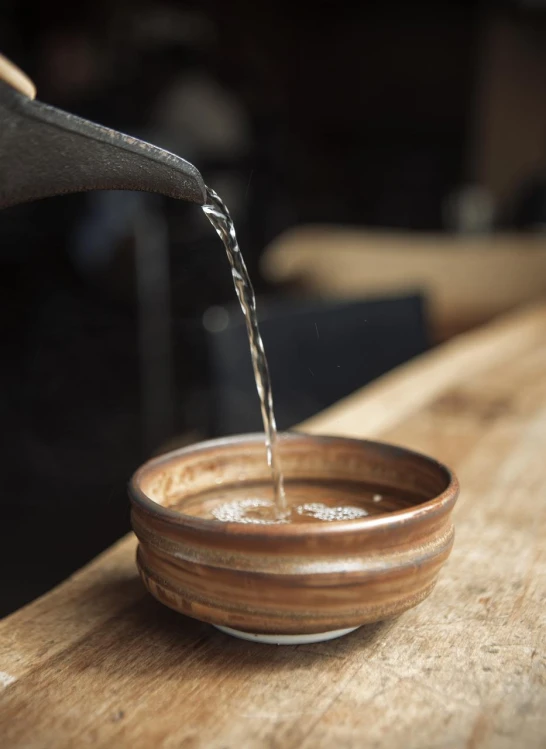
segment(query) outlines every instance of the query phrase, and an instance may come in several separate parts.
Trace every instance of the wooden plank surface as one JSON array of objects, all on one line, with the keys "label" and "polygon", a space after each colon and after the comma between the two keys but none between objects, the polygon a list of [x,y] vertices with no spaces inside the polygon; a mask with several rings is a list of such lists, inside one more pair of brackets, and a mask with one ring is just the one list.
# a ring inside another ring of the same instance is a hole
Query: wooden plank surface
[{"label": "wooden plank surface", "polygon": [[134,566],[135,541],[129,536],[58,588],[0,623],[0,732],[2,747],[170,747],[228,749],[250,748],[381,747],[406,749],[542,747],[546,746],[546,457],[546,304],[525,311],[456,341],[402,368],[310,422],[308,430],[385,438],[432,454],[456,468],[463,490],[455,515],[457,534],[454,550],[430,599],[395,620],[364,628],[338,641],[295,647],[277,647],[241,642],[166,609],[144,594]]}]

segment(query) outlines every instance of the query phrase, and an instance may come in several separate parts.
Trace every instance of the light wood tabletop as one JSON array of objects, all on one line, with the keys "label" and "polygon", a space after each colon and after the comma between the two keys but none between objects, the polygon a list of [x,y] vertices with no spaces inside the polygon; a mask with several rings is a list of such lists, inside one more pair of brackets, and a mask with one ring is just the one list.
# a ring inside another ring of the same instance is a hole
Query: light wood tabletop
[{"label": "light wood tabletop", "polygon": [[546,307],[540,304],[461,337],[393,372],[305,425],[308,431],[378,437],[430,453],[457,470],[463,491],[455,512],[456,542],[436,589],[425,602],[395,620],[363,628],[337,641],[305,646],[270,646],[238,641],[162,607],[146,594],[136,574],[134,537],[124,539],[55,590],[0,622],[0,733],[2,747],[144,747],[228,749],[337,747],[421,749],[536,748],[546,746]]}]

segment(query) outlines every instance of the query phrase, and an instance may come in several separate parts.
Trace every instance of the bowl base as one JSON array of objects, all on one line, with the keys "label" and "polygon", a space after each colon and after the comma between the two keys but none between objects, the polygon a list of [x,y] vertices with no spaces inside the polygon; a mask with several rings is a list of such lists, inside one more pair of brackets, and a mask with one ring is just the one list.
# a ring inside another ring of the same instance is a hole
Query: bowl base
[{"label": "bowl base", "polygon": [[355,631],[358,627],[354,627],[329,631],[320,633],[303,634],[295,635],[256,634],[238,630],[229,627],[217,625],[213,625],[219,630],[227,634],[244,640],[268,644],[285,645],[294,645],[315,643],[335,639]]}]

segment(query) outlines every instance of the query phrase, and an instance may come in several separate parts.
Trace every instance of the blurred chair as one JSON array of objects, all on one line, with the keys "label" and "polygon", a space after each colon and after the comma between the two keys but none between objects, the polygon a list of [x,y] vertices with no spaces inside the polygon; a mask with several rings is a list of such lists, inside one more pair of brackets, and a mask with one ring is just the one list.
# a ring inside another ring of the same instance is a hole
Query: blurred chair
[{"label": "blurred chair", "polygon": [[291,230],[278,237],[265,252],[262,265],[266,278],[278,284],[293,286],[299,297],[329,300],[349,300],[374,295],[404,294],[417,289],[425,295],[433,339],[437,342],[486,322],[498,315],[546,295],[546,246],[544,236],[502,233],[485,236],[469,236],[407,232],[372,231],[330,226],[308,226]]},{"label": "blurred chair", "polygon": [[[423,300],[419,295],[406,296],[344,303],[299,302],[285,301],[270,303],[259,299],[260,326],[271,372],[277,424],[280,429],[287,429],[313,415],[395,367],[426,350],[428,345]],[[240,311],[234,307],[228,311],[217,310],[216,321],[205,318],[212,380],[212,414],[214,435],[263,430],[251,363],[246,328]]]}]

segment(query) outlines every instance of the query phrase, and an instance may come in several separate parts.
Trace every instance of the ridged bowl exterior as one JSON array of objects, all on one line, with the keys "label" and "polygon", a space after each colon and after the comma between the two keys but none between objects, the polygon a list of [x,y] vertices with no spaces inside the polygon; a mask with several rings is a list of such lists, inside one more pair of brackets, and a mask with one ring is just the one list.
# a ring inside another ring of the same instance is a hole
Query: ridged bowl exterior
[{"label": "ridged bowl exterior", "polygon": [[347,628],[392,617],[416,605],[431,593],[441,567],[451,551],[454,533],[451,515],[458,493],[458,481],[446,467],[423,455],[386,444],[350,439],[289,434],[281,436],[281,457],[286,478],[362,481],[380,490],[407,491],[422,497],[422,501],[402,510],[355,520],[326,523],[267,525],[228,523],[183,514],[167,506],[182,497],[189,498],[222,482],[223,486],[269,479],[262,435],[245,435],[207,442],[161,456],[143,465],[131,480],[132,524],[139,541],[137,564],[145,585],[155,598],[177,611],[206,622],[255,633],[280,634],[307,634]]}]

